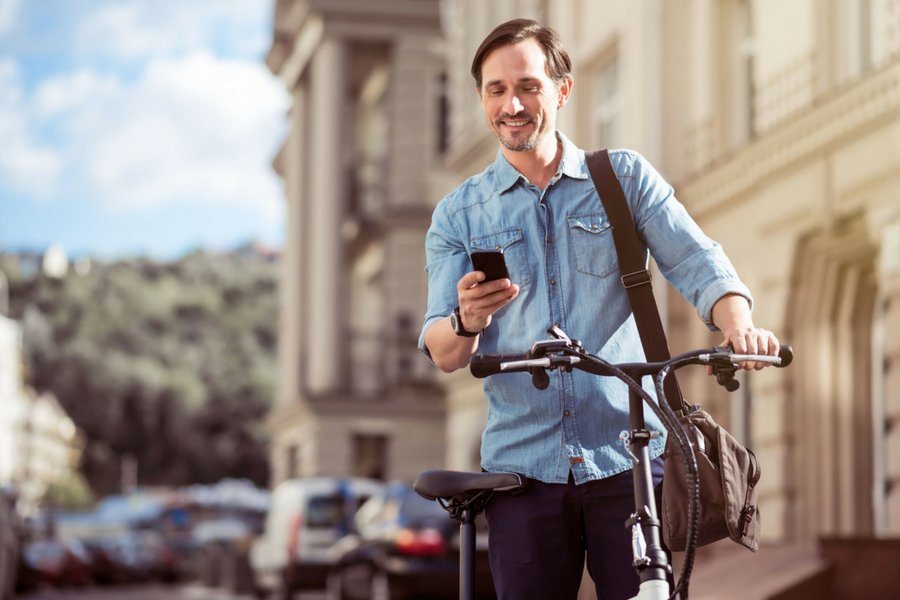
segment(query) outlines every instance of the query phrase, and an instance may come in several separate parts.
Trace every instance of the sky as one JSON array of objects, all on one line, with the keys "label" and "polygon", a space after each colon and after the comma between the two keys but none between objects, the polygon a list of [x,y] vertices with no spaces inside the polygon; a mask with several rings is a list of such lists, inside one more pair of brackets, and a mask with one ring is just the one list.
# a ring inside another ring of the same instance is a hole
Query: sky
[{"label": "sky", "polygon": [[222,251],[252,240],[277,247],[284,242],[284,205],[282,183],[270,166],[287,132],[288,93],[263,62],[271,41],[272,0],[0,0],[0,252],[45,250],[59,244],[70,258],[85,256],[110,260],[138,255],[171,260],[200,247]]}]

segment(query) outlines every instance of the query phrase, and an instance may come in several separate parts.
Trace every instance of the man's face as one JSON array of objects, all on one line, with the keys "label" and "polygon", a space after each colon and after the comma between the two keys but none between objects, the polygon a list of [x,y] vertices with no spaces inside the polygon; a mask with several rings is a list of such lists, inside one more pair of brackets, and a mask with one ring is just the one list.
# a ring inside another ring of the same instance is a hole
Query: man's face
[{"label": "man's face", "polygon": [[539,43],[533,37],[516,44],[501,46],[490,53],[482,64],[482,86],[480,98],[489,126],[505,149],[516,152],[527,152],[535,150],[543,145],[555,147],[556,113],[565,102],[571,88],[571,79],[567,79],[558,87],[546,73],[546,59]]}]

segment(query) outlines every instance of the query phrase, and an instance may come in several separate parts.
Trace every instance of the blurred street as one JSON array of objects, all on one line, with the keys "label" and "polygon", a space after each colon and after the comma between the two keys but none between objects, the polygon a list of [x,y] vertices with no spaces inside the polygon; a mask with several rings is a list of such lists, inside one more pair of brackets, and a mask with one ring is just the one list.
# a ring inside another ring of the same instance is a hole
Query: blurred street
[{"label": "blurred street", "polygon": [[[81,589],[62,589],[48,588],[17,596],[16,597],[37,600],[156,600],[164,597],[170,600],[249,600],[255,597],[251,594],[234,594],[219,588],[211,588],[195,583],[188,583],[179,585],[151,584],[145,585],[106,587],[93,586]],[[294,595],[297,600],[324,600],[325,596],[324,592],[312,591]]]}]

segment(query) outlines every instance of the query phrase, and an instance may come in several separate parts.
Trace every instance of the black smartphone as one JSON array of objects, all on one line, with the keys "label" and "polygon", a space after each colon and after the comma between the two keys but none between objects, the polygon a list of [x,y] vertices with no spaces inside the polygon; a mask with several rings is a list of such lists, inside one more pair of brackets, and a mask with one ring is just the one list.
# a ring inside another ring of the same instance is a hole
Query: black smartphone
[{"label": "black smartphone", "polygon": [[484,272],[486,276],[485,281],[492,281],[497,279],[510,278],[502,250],[474,250],[471,254],[471,260],[475,270]]}]

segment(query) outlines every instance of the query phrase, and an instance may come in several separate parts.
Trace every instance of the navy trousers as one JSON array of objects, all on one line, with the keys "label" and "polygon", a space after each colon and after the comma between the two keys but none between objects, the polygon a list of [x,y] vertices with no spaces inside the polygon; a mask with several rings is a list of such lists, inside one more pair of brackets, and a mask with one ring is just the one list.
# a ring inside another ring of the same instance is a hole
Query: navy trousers
[{"label": "navy trousers", "polygon": [[[549,484],[531,480],[523,493],[515,495],[498,495],[487,505],[486,516],[489,528],[489,557],[495,587],[499,600],[573,600],[577,597],[586,557],[588,570],[594,582],[599,600],[617,600],[630,598],[638,593],[639,579],[632,565],[631,532],[624,524],[634,510],[632,472],[628,471],[612,477],[576,486],[571,476],[567,484]],[[662,460],[655,460],[653,467],[657,506],[661,498]]]}]

